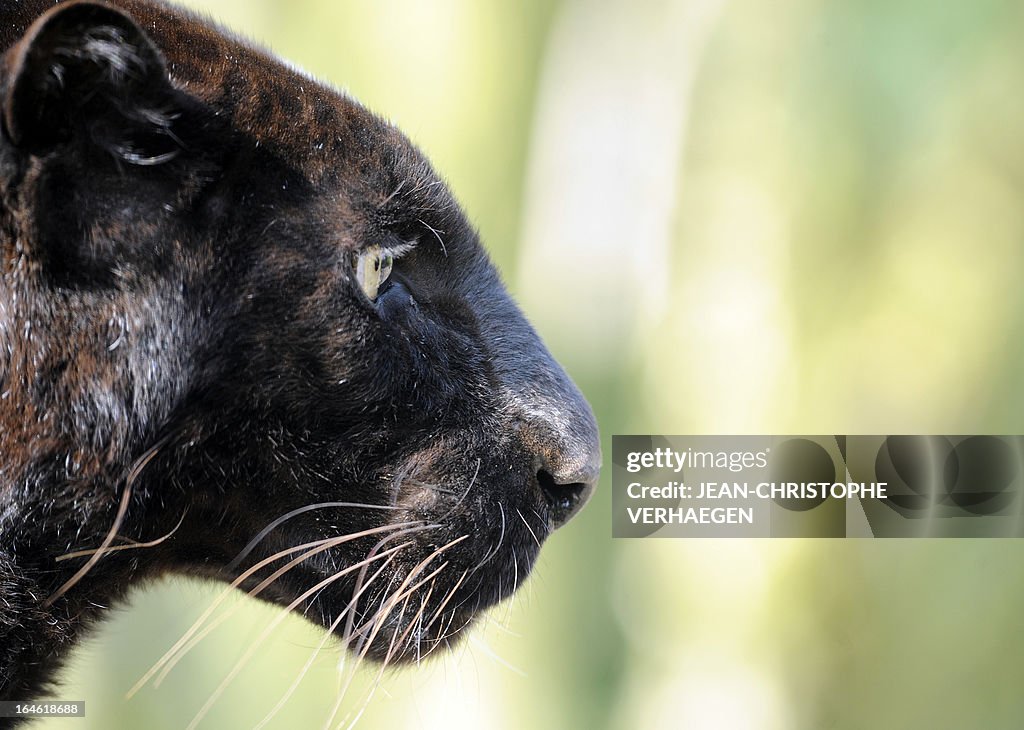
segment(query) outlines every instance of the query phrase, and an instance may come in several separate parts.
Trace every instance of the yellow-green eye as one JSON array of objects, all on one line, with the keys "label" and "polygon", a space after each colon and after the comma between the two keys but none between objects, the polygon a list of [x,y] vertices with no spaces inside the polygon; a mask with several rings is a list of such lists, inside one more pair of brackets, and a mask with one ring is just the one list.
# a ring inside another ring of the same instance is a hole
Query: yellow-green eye
[{"label": "yellow-green eye", "polygon": [[355,256],[354,264],[356,279],[365,295],[372,301],[376,300],[378,294],[390,275],[393,267],[393,259],[392,255],[382,250],[380,246],[369,246]]}]

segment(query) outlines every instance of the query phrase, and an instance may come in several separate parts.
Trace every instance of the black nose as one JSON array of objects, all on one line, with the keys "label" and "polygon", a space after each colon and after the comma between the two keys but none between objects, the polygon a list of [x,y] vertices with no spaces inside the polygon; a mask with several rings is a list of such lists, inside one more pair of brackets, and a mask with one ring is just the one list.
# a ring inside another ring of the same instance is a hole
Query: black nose
[{"label": "black nose", "polygon": [[573,420],[553,419],[536,414],[525,424],[521,433],[537,460],[536,478],[540,493],[547,508],[551,530],[561,527],[580,511],[594,491],[600,474],[601,454],[596,424],[585,400],[580,396],[571,400]]},{"label": "black nose", "polygon": [[598,474],[581,474],[563,478],[559,480],[546,470],[542,469],[537,472],[538,486],[548,505],[551,525],[552,530],[562,526],[578,513],[589,499],[594,490]]}]

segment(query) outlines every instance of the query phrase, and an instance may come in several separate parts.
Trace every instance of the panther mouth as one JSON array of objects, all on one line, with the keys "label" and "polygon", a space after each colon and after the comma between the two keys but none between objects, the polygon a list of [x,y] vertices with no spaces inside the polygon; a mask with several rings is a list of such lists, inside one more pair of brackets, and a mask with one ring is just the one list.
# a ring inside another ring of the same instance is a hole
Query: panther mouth
[{"label": "panther mouth", "polygon": [[321,625],[357,657],[388,664],[416,662],[456,643],[481,613],[511,597],[528,576],[548,535],[581,507],[589,489],[554,485],[552,477],[530,475],[533,460],[513,456],[492,462],[434,453],[428,460],[421,452],[394,470],[383,470],[371,492],[391,494],[362,503],[326,502],[301,505],[264,526],[227,568],[231,582],[259,599],[268,600]]},{"label": "panther mouth", "polygon": [[[320,623],[359,660],[367,659],[387,665],[418,662],[439,651],[451,648],[482,613],[512,596],[532,570],[547,531],[538,516],[534,525],[516,515],[516,523],[506,518],[496,537],[437,523],[401,519],[354,534],[359,548],[334,557],[329,551],[285,570],[280,576],[271,575],[248,587],[250,591]],[[351,552],[362,555],[361,559],[351,561]]]},{"label": "panther mouth", "polygon": [[353,654],[388,664],[414,662],[453,645],[484,611],[512,597],[531,571],[547,536],[578,513],[593,491],[593,480],[557,478],[520,445],[504,444],[502,457],[488,461],[466,457],[463,450],[429,448],[408,457],[390,478],[393,510],[381,530],[359,546],[362,559],[352,565],[341,591],[315,611],[326,628],[340,638]]},{"label": "panther mouth", "polygon": [[[417,562],[399,566],[392,570],[386,561],[357,580],[344,625],[336,620],[329,627],[357,657],[370,659],[386,664],[417,662],[439,650],[451,647],[482,611],[512,594],[518,582],[518,561],[511,576],[482,573],[484,562],[470,569],[460,569],[454,560],[444,558],[470,539],[466,534],[438,546]],[[401,559],[401,546],[396,546],[391,556]],[[378,578],[380,583],[368,590],[363,590]]]},{"label": "panther mouth", "polygon": [[[353,653],[387,664],[416,662],[438,650],[450,648],[484,611],[512,597],[531,571],[545,539],[550,533],[551,517],[528,502],[496,501],[488,505],[463,501],[439,514],[434,510],[397,513],[394,531],[371,547],[352,587],[347,622],[327,627],[339,636]],[[481,521],[480,514],[491,516]]]}]

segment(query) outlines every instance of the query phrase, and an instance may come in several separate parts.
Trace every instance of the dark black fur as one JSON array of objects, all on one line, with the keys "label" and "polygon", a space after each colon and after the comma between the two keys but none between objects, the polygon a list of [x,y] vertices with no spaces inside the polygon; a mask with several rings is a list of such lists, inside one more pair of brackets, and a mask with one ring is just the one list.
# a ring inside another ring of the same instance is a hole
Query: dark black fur
[{"label": "dark black fur", "polygon": [[[357,603],[355,627],[365,624],[431,552],[463,536],[420,574],[447,565],[412,601],[413,609],[443,610],[439,624],[411,632],[411,608],[343,638],[374,657],[401,660],[448,644],[478,611],[506,597],[530,570],[542,540],[580,507],[596,480],[600,457],[594,420],[586,403],[510,300],[460,209],[426,161],[399,132],[355,103],[185,12],[146,0],[97,4],[0,0],[3,124],[0,165],[0,700],[36,697],[82,631],[140,579],[175,571],[230,581],[269,554],[313,540],[405,522],[433,526],[391,540],[380,550],[408,541]],[[311,587],[371,553],[384,531],[313,555],[259,595],[286,605]],[[397,263],[390,284],[375,303],[365,297],[354,280],[351,257],[368,245],[415,244]],[[305,614],[328,627],[354,596],[355,572],[300,603]],[[88,559],[55,560],[68,552],[101,546],[123,505],[123,519],[111,546],[167,538],[154,546],[106,553],[71,587],[65,585]],[[340,501],[369,507],[322,507],[296,514],[243,554],[248,543],[275,519],[302,506]],[[286,558],[246,580],[250,589]]]}]

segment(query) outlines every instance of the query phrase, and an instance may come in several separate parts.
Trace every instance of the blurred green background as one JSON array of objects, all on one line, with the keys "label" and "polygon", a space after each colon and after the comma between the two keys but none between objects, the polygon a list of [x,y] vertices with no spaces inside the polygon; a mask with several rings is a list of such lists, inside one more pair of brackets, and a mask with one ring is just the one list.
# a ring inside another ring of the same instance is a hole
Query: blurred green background
[{"label": "blurred green background", "polygon": [[[531,0],[503,3],[468,0],[194,0],[191,4],[349,92],[405,129],[449,180],[530,318],[593,402],[609,456],[612,433],[1024,433],[1024,117],[1024,3],[998,0]],[[454,655],[415,670],[386,674],[359,722],[363,728],[1020,728],[1024,722],[1024,546],[1018,541],[612,541],[608,482],[582,515],[550,541],[530,582]],[[140,591],[75,659],[63,697],[88,700],[88,719],[42,722],[38,728],[183,728],[257,639],[276,611],[247,601],[155,687],[125,701],[124,694],[213,600],[220,588],[177,580]],[[249,728],[264,718],[300,672],[321,635],[296,618],[277,629],[213,706],[202,728]],[[336,700],[341,654],[325,650],[269,728],[322,727]],[[349,690],[336,720],[358,714],[377,677],[370,669]]]}]

